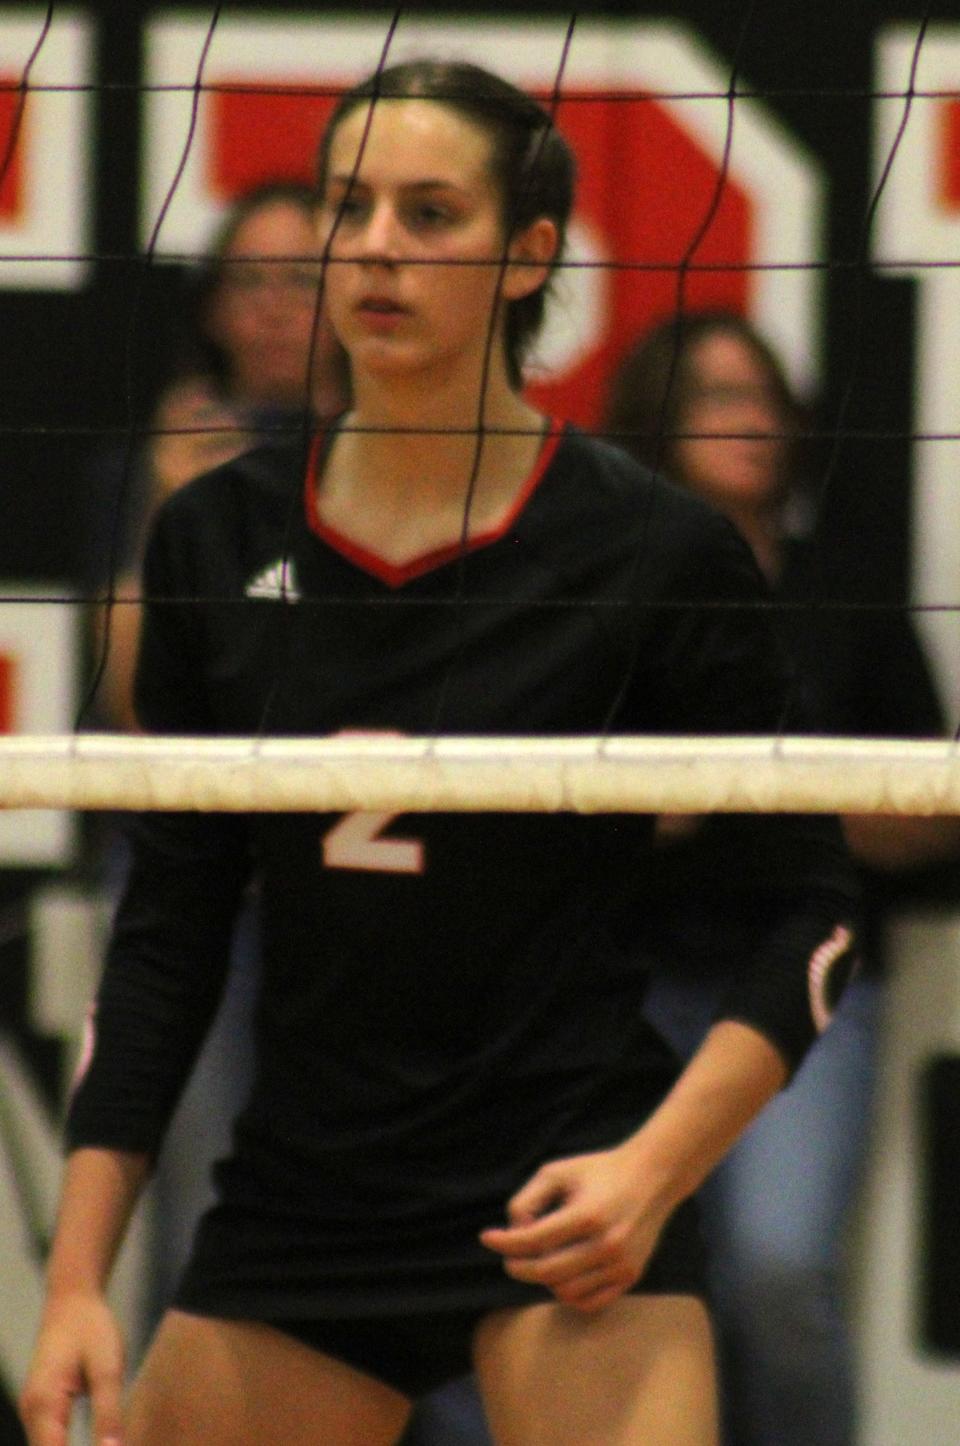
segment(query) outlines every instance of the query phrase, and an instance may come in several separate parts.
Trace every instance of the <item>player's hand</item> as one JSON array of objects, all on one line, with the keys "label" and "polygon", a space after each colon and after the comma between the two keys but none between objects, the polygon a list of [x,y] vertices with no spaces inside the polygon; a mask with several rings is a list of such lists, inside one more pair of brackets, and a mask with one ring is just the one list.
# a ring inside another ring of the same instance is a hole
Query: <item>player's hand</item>
[{"label": "player's hand", "polygon": [[586,1313],[602,1309],[632,1287],[642,1275],[664,1225],[678,1201],[663,1182],[657,1187],[644,1180],[633,1139],[611,1150],[559,1160],[543,1166],[508,1203],[508,1226],[483,1230],[480,1242],[503,1256],[505,1271],[516,1279],[547,1287],[559,1301]]},{"label": "player's hand", "polygon": [[29,1446],[67,1446],[71,1415],[76,1398],[89,1394],[93,1421],[94,1446],[123,1446],[122,1397],[124,1371],[124,1350],[120,1331],[106,1302],[98,1295],[76,1293],[49,1301],[40,1330],[32,1364],[20,1398],[20,1411]]}]

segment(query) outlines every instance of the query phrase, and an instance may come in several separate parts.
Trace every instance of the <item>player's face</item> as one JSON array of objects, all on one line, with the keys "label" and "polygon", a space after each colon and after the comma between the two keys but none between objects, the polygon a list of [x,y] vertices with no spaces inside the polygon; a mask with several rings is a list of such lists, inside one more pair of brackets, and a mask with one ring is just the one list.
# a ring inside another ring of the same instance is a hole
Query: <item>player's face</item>
[{"label": "player's face", "polygon": [[208,313],[208,326],[212,336],[226,354],[233,387],[240,401],[256,405],[302,406],[306,393],[320,269],[310,258],[318,253],[312,218],[299,206],[279,199],[254,211],[238,228],[225,255],[220,279]]},{"label": "player's face", "polygon": [[781,484],[785,453],[783,434],[787,421],[763,361],[741,337],[718,331],[698,342],[691,357],[693,377],[690,400],[680,421],[680,431],[697,435],[677,441],[675,448],[676,469],[684,481],[723,510],[761,507],[772,501]]},{"label": "player's face", "polygon": [[322,213],[323,240],[332,235],[325,291],[331,321],[351,357],[355,380],[363,374],[439,376],[479,376],[493,311],[498,328],[491,359],[495,366],[502,364],[499,299],[509,299],[543,280],[526,268],[512,268],[501,278],[503,250],[502,202],[490,168],[491,141],[484,131],[443,103],[427,99],[389,100],[355,108],[339,125],[332,142]]}]

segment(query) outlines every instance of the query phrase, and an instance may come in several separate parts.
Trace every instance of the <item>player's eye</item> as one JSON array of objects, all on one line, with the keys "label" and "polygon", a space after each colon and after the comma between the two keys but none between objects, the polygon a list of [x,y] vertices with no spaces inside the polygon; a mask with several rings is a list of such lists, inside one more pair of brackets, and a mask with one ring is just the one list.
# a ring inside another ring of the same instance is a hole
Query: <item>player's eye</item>
[{"label": "player's eye", "polygon": [[292,267],[287,274],[287,283],[289,289],[312,295],[316,290],[318,284],[319,274],[316,268],[302,267]]},{"label": "player's eye", "polygon": [[330,214],[339,219],[341,223],[355,221],[363,215],[366,209],[366,203],[363,197],[356,191],[351,189],[340,192],[329,192],[326,201],[326,208]]},{"label": "player's eye", "polygon": [[421,201],[412,204],[408,209],[408,221],[415,227],[426,230],[433,229],[439,229],[453,223],[454,217],[450,208],[435,202]]},{"label": "player's eye", "polygon": [[241,294],[249,294],[258,290],[261,284],[260,271],[258,267],[246,261],[235,261],[225,268],[224,283],[231,291]]}]

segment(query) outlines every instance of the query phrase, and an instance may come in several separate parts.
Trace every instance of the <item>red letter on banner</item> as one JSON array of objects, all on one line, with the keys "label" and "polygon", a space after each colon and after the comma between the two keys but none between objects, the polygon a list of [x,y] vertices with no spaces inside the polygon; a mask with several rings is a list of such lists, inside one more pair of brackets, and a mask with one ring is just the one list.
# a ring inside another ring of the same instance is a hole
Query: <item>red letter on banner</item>
[{"label": "red letter on banner", "polygon": [[16,660],[8,655],[0,654],[0,734],[11,734],[14,730],[16,669]]},{"label": "red letter on banner", "polygon": [[[21,157],[24,124],[27,118],[25,114],[21,119],[21,133],[7,162],[6,169],[0,180],[0,219],[11,222],[19,215],[22,200]],[[19,76],[0,73],[0,103],[0,162],[7,156],[21,101],[21,97],[15,88],[19,83]]]}]

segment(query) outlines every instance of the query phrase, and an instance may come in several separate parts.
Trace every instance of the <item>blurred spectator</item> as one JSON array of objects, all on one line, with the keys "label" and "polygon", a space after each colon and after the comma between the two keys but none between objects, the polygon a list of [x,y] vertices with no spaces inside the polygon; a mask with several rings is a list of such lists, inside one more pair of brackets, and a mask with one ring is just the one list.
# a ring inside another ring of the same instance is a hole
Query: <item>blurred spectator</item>
[{"label": "blurred spectator", "polygon": [[[876,1051],[882,910],[879,901],[894,898],[893,876],[956,851],[959,825],[952,819],[859,816],[844,819],[851,848],[862,865],[867,902],[861,972],[844,996],[835,1018],[786,1091],[766,1109],[703,1190],[704,1227],[712,1247],[714,1308],[720,1336],[728,1446],[850,1446],[854,1438],[854,1398],[850,1341],[842,1290],[843,1229],[864,1161]],[[783,633],[797,665],[796,716],[783,719],[783,732],[802,730],[797,720],[812,717],[826,734],[876,737],[941,736],[944,722],[927,665],[905,611],[857,607],[809,534],[811,502],[798,487],[799,414],[778,357],[749,323],[730,313],[712,312],[669,318],[637,343],[614,377],[606,424],[613,441],[710,501],[735,523],[751,546],[780,603]],[[689,908],[689,869],[721,879],[738,861],[711,856],[711,832],[688,819],[665,820],[657,870],[635,922],[659,962],[647,1003],[650,1017],[684,1055],[691,1052],[710,1023],[726,971],[734,968],[756,920],[715,909],[708,893],[694,912]]]},{"label": "blurred spectator", "polygon": [[140,556],[150,516],[165,496],[191,478],[226,461],[265,438],[308,428],[312,420],[333,415],[346,404],[348,382],[343,354],[318,308],[320,277],[314,222],[315,200],[309,187],[287,182],[264,183],[239,199],[229,212],[183,303],[184,319],[170,377],[154,409],[149,434],[140,452],[130,458],[121,451],[96,458],[91,480],[90,539],[87,550],[89,585],[100,593],[112,574],[116,606],[96,613],[99,637],[109,627],[107,658],[96,701],[96,725],[134,729],[131,688],[139,624],[138,594]]}]

